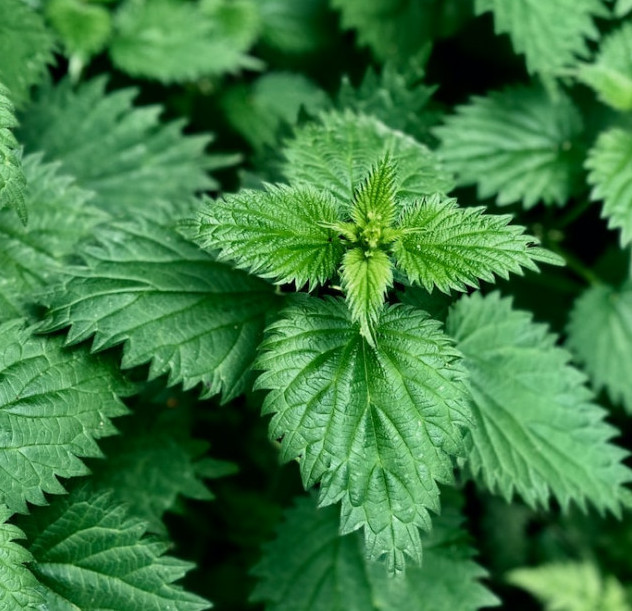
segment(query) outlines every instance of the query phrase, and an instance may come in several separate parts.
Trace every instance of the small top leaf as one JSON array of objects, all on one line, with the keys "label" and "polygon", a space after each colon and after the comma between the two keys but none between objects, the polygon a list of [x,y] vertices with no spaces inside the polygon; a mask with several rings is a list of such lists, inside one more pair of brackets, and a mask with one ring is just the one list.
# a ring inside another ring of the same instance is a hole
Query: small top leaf
[{"label": "small top leaf", "polygon": [[351,211],[351,218],[362,231],[372,224],[381,228],[391,226],[395,217],[395,200],[397,187],[395,166],[387,156],[373,167],[364,181],[356,190]]}]

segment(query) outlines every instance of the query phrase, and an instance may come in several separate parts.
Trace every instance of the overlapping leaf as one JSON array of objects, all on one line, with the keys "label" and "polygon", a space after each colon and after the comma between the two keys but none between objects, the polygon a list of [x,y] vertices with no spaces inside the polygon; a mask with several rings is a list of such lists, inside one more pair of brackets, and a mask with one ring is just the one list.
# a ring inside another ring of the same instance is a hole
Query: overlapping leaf
[{"label": "overlapping leaf", "polygon": [[102,350],[124,342],[123,368],[150,363],[150,379],[167,373],[169,384],[182,383],[185,388],[191,388],[199,383],[203,384],[203,397],[221,392],[226,401],[245,389],[255,350],[261,338],[266,317],[274,314],[278,300],[269,284],[219,263],[171,230],[148,222],[114,224],[101,228],[99,245],[82,251],[88,265],[72,270],[75,275],[41,297],[49,307],[48,316],[41,329],[49,331],[69,327],[67,343],[74,344],[94,336],[92,350]]},{"label": "overlapping leaf", "polygon": [[501,299],[497,292],[485,297],[476,293],[460,300],[453,308],[447,320],[448,333],[457,339],[458,348],[462,351],[469,374],[476,426],[471,429],[472,447],[467,460],[471,470],[489,489],[510,500],[515,490],[531,506],[544,505],[552,495],[566,509],[571,501],[585,509],[589,501],[599,510],[619,513],[624,491],[623,484],[631,479],[632,474],[621,462],[627,452],[609,442],[618,432],[604,421],[605,411],[592,402],[593,395],[584,385],[585,377],[569,364],[570,354],[555,345],[557,339],[544,325],[532,323],[530,314],[512,309],[510,299]]},{"label": "overlapping leaf", "polygon": [[320,505],[329,505],[341,500],[342,533],[364,528],[368,556],[375,559],[385,555],[389,569],[398,571],[404,568],[404,553],[419,562],[421,550],[419,528],[430,528],[430,510],[439,510],[439,491],[436,482],[452,481],[452,457],[462,453],[461,429],[469,423],[468,400],[458,354],[437,324],[421,311],[404,306],[387,307],[375,328],[376,346],[372,348],[351,322],[347,307],[342,301],[307,298],[286,309],[284,317],[272,325],[257,366],[263,370],[256,387],[270,390],[262,411],[274,414],[270,427],[271,438],[282,438],[281,455],[285,461],[298,458],[305,487],[320,483]]},{"label": "overlapping leaf", "polygon": [[547,204],[564,205],[568,199],[581,185],[584,150],[581,138],[583,128],[581,116],[569,98],[560,91],[552,99],[542,87],[530,87],[510,88],[481,97],[474,97],[469,104],[458,107],[455,114],[447,118],[444,124],[433,131],[441,140],[440,152],[450,170],[456,173],[460,185],[477,184],[479,198],[495,197],[499,206],[521,201],[526,209],[541,201]]},{"label": "overlapping leaf", "polygon": [[423,567],[409,567],[405,574],[392,579],[386,574],[383,567],[366,559],[358,535],[339,537],[337,511],[331,507],[317,509],[312,499],[300,498],[286,514],[286,520],[279,528],[277,539],[265,546],[263,558],[253,571],[260,579],[252,598],[265,602],[267,611],[409,611],[413,609],[449,609],[453,611],[473,611],[483,606],[494,606],[498,600],[477,581],[486,574],[472,559],[473,552],[460,524],[462,519],[456,506],[444,505],[441,516],[435,519],[431,535],[424,536]]}]

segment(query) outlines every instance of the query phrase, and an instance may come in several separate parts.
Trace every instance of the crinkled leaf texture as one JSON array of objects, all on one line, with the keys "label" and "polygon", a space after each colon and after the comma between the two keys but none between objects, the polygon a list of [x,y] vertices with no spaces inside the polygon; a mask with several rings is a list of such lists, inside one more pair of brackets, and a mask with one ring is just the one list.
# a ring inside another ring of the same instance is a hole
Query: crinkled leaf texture
[{"label": "crinkled leaf texture", "polygon": [[522,274],[522,268],[537,270],[536,261],[555,264],[564,264],[559,257],[537,246],[537,239],[524,234],[524,228],[517,225],[510,225],[511,215],[485,215],[482,208],[459,208],[455,200],[438,195],[427,198],[423,198],[403,211],[400,217],[399,228],[404,235],[393,244],[393,254],[397,263],[412,283],[420,284],[429,291],[436,287],[447,294],[451,289],[464,291],[470,286],[478,287],[479,279],[494,282],[494,274],[506,279],[509,272]]},{"label": "crinkled leaf texture", "polygon": [[96,352],[124,342],[122,366],[127,368],[150,363],[149,379],[168,373],[169,385],[182,383],[186,390],[201,382],[205,397],[221,392],[225,401],[245,390],[256,348],[262,336],[266,317],[275,311],[279,300],[269,284],[220,263],[170,229],[145,221],[116,223],[100,228],[98,245],[83,248],[81,254],[86,258],[86,267],[72,269],[74,275],[42,295],[41,300],[50,308],[41,330],[52,331],[69,327],[67,343],[72,345],[94,336],[91,348]]},{"label": "crinkled leaf texture", "polygon": [[63,611],[166,611],[201,611],[211,607],[208,602],[174,584],[191,568],[191,564],[163,554],[169,547],[168,543],[144,537],[146,525],[143,521],[128,516],[124,506],[115,502],[107,493],[94,493],[87,487],[80,487],[68,497],[58,499],[48,507],[41,509],[23,520],[22,524],[30,543],[29,549],[35,559],[31,569],[45,589],[47,608]]},{"label": "crinkled leaf texture", "polygon": [[443,126],[435,128],[434,132],[441,141],[440,153],[448,169],[456,174],[459,185],[477,185],[479,198],[495,197],[498,206],[521,202],[525,208],[530,208],[541,201],[548,205],[555,204],[562,206],[582,185],[582,164],[585,148],[581,141],[583,126],[581,115],[568,96],[560,91],[553,98],[540,86],[506,88],[502,91],[489,93],[486,97],[474,96],[468,104],[457,107],[455,114],[446,118]]},{"label": "crinkled leaf texture", "polygon": [[497,598],[477,581],[487,573],[472,560],[473,551],[461,526],[460,507],[455,504],[444,504],[441,515],[434,520],[432,533],[424,536],[423,567],[408,567],[405,574],[391,579],[381,565],[367,560],[363,552],[361,539],[357,534],[340,537],[338,530],[337,511],[332,507],[317,509],[313,499],[302,497],[286,512],[285,521],[279,526],[277,539],[267,544],[261,561],[253,571],[260,580],[252,595],[253,600],[265,602],[267,611],[410,611],[414,609],[448,609],[452,611],[470,611],[497,604]]},{"label": "crinkled leaf texture", "polygon": [[326,190],[331,192],[344,210],[350,209],[355,190],[373,167],[388,155],[397,165],[397,198],[408,197],[418,197],[452,190],[454,183],[451,174],[446,171],[435,154],[425,146],[399,131],[393,130],[375,118],[347,111],[322,114],[319,123],[308,123],[296,130],[295,137],[287,142],[284,152],[287,161],[284,166],[284,174],[292,184],[306,183],[321,191]]},{"label": "crinkled leaf texture", "polygon": [[6,505],[0,505],[0,609],[8,611],[40,608],[43,601],[37,581],[33,575],[24,565],[32,561],[31,553],[14,540],[26,538],[24,533],[14,525],[6,522],[12,513]]},{"label": "crinkled leaf texture", "polygon": [[621,402],[627,411],[632,413],[632,282],[629,282],[619,289],[604,285],[593,286],[585,291],[577,300],[572,310],[568,327],[568,346],[585,368],[596,389],[606,388],[612,401],[616,403]]},{"label": "crinkled leaf texture", "polygon": [[274,415],[270,424],[270,436],[282,440],[281,456],[284,461],[298,458],[305,488],[320,482],[320,504],[326,506],[341,500],[341,530],[344,534],[364,527],[368,556],[375,559],[385,556],[390,570],[401,571],[405,565],[404,553],[419,563],[421,552],[419,528],[430,529],[430,510],[439,511],[439,482],[451,482],[453,477],[453,456],[462,455],[462,428],[469,424],[468,397],[459,355],[437,324],[423,312],[406,306],[387,306],[375,328],[376,347],[371,347],[351,321],[348,309],[343,300],[303,298],[286,309],[282,318],[271,326],[256,367],[263,370],[255,386],[269,390],[262,412]]},{"label": "crinkled leaf texture", "polygon": [[492,491],[510,500],[515,490],[531,506],[544,506],[553,495],[565,510],[572,500],[584,510],[589,501],[601,512],[608,510],[619,515],[624,491],[623,484],[631,479],[632,474],[621,462],[627,452],[609,442],[618,432],[604,421],[605,411],[592,402],[593,396],[584,384],[585,376],[569,364],[570,353],[556,346],[557,339],[544,325],[533,323],[530,314],[512,309],[511,300],[494,293],[485,297],[476,293],[462,299],[453,306],[447,321],[447,330],[456,340],[469,373],[475,423],[471,430],[471,448],[468,459],[469,468],[479,480]]},{"label": "crinkled leaf texture", "polygon": [[16,210],[23,222],[26,222],[27,214],[27,209],[25,205],[25,194],[26,182],[21,161],[21,155],[18,144],[11,130],[17,126],[13,105],[10,100],[10,92],[0,81],[0,209],[9,206]]},{"label": "crinkled leaf texture", "polygon": [[35,101],[21,119],[20,139],[28,151],[45,151],[47,158],[61,161],[65,171],[74,176],[81,187],[95,192],[95,204],[115,214],[143,215],[156,219],[172,219],[181,211],[176,206],[196,192],[217,187],[217,183],[208,176],[207,170],[224,165],[232,159],[205,155],[204,150],[211,138],[201,135],[183,136],[181,122],[161,123],[159,119],[162,109],[158,106],[133,107],[132,102],[137,92],[131,88],[105,93],[106,78],[97,78],[82,84],[75,90],[68,80],[42,89]]},{"label": "crinkled leaf texture", "polygon": [[121,377],[114,363],[99,357],[91,357],[85,349],[63,349],[61,338],[35,337],[25,328],[22,319],[0,324],[1,347],[0,352],[0,502],[6,504],[12,511],[27,512],[26,502],[40,505],[46,502],[43,492],[61,494],[65,490],[56,478],[85,475],[88,471],[80,458],[102,456],[95,440],[116,432],[109,419],[125,414],[127,410],[116,395],[129,393],[132,389]]},{"label": "crinkled leaf texture", "polygon": [[590,151],[585,165],[589,172],[588,181],[593,187],[591,194],[592,200],[603,200],[603,210],[602,215],[607,219],[609,228],[616,228],[621,230],[621,241],[623,245],[628,244],[632,239],[632,132],[619,128],[614,128],[601,133],[593,147]]}]

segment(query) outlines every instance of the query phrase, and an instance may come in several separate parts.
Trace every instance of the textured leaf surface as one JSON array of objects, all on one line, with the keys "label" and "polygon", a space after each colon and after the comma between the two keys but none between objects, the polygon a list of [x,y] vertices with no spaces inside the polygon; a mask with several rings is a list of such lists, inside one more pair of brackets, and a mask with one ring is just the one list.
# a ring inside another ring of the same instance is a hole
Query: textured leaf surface
[{"label": "textured leaf surface", "polygon": [[333,275],[342,257],[343,247],[335,230],[323,225],[335,223],[338,219],[338,206],[331,196],[310,187],[267,186],[265,191],[244,190],[214,201],[207,199],[194,224],[192,237],[203,247],[212,250],[219,249],[219,257],[224,260],[235,261],[237,265],[263,277],[272,278],[279,284],[294,281],[298,289],[309,282],[311,287],[322,284]]},{"label": "textured leaf surface", "polygon": [[12,610],[35,609],[44,601],[37,590],[38,584],[34,576],[24,565],[32,560],[31,554],[14,540],[24,538],[24,534],[19,528],[6,522],[11,514],[10,510],[4,505],[0,505],[0,609],[8,611]]},{"label": "textured leaf surface", "polygon": [[461,430],[470,421],[459,356],[437,324],[423,312],[404,306],[386,308],[375,328],[376,348],[371,348],[352,321],[344,301],[307,298],[288,308],[264,341],[257,367],[263,370],[256,387],[270,390],[262,411],[274,414],[270,426],[271,438],[282,438],[281,457],[287,461],[298,457],[304,485],[309,488],[320,481],[320,505],[328,505],[341,500],[342,533],[364,528],[368,555],[372,558],[386,557],[390,570],[403,570],[404,553],[419,562],[421,549],[418,527],[430,528],[429,510],[438,511],[439,491],[436,482],[452,481],[452,456],[462,453]]},{"label": "textured leaf surface", "polygon": [[628,412],[632,412],[632,283],[628,283],[620,289],[600,285],[591,287],[581,295],[576,302],[572,311],[568,328],[568,346],[585,368],[596,389],[606,388],[613,402],[622,403]]},{"label": "textured leaf surface", "polygon": [[542,602],[546,611],[629,611],[632,607],[627,600],[625,589],[614,576],[603,577],[595,565],[586,561],[549,564],[531,568],[522,568],[511,571],[508,576],[509,582],[526,590]]},{"label": "textured leaf surface", "polygon": [[45,503],[43,492],[59,494],[65,492],[57,477],[67,478],[87,474],[87,469],[78,457],[92,457],[101,455],[95,440],[116,432],[109,419],[125,414],[127,410],[116,395],[129,393],[130,389],[123,381],[113,364],[100,358],[90,358],[86,351],[64,349],[60,338],[33,337],[19,319],[0,325],[2,344],[0,351],[0,487],[0,503],[7,504],[12,511],[26,512],[26,501],[40,505]]},{"label": "textured leaf surface", "polygon": [[621,229],[621,243],[628,244],[632,239],[632,132],[623,129],[613,128],[600,134],[586,161],[586,167],[589,171],[588,181],[593,187],[591,194],[593,200],[603,200],[603,216],[607,219],[609,228]]},{"label": "textured leaf surface", "polygon": [[161,108],[157,106],[133,107],[132,102],[136,94],[134,89],[125,89],[105,94],[106,79],[99,78],[82,84],[75,91],[67,80],[54,87],[44,88],[36,101],[22,118],[20,138],[28,151],[45,151],[47,157],[61,161],[65,170],[76,178],[80,186],[96,193],[95,204],[113,213],[149,216],[153,219],[167,217],[172,219],[177,211],[176,205],[198,191],[217,187],[217,183],[208,177],[206,170],[224,164],[228,160],[205,156],[204,150],[210,139],[206,136],[183,136],[180,122],[160,123]]},{"label": "textured leaf surface", "polygon": [[20,0],[0,0],[0,59],[0,81],[11,91],[14,101],[22,103],[28,98],[28,93],[31,86],[39,82],[46,72],[46,65],[52,62],[53,37],[48,31],[40,14]]},{"label": "textured leaf surface", "polygon": [[175,231],[145,222],[116,224],[100,229],[100,245],[83,250],[88,266],[72,270],[75,275],[43,297],[49,308],[48,316],[42,328],[48,331],[70,327],[66,343],[75,344],[94,336],[92,350],[102,350],[121,343],[125,343],[122,366],[126,368],[150,363],[149,378],[168,374],[168,384],[182,383],[186,390],[202,382],[204,397],[220,392],[226,401],[244,390],[254,353],[262,335],[266,316],[274,311],[278,302],[270,285],[225,266],[179,236]]},{"label": "textured leaf surface", "polygon": [[373,167],[387,155],[397,165],[397,197],[415,197],[451,190],[454,185],[452,177],[443,167],[436,156],[427,147],[398,131],[392,130],[375,118],[346,112],[333,112],[321,116],[321,123],[310,123],[298,129],[294,138],[288,142],[284,152],[287,162],[284,167],[284,172],[289,181],[309,184],[320,190],[327,189],[336,197],[342,207],[350,207],[355,190]]},{"label": "textured leaf surface", "polygon": [[472,560],[473,551],[468,544],[467,536],[460,526],[462,519],[456,506],[443,507],[441,516],[434,520],[432,533],[424,537],[423,567],[409,567],[404,575],[392,578],[387,575],[382,565],[366,560],[359,535],[339,537],[337,511],[332,507],[317,509],[312,499],[303,497],[286,514],[286,521],[279,527],[277,539],[265,546],[263,558],[253,572],[261,579],[253,594],[253,599],[266,602],[267,611],[409,611],[413,609],[449,609],[453,611],[474,611],[483,606],[493,606],[498,600],[477,581],[486,572]]},{"label": "textured leaf surface", "polygon": [[37,512],[24,521],[24,529],[30,541],[30,548],[35,560],[32,569],[40,582],[48,589],[46,593],[48,608],[64,611],[166,611],[200,611],[211,607],[208,602],[174,584],[192,567],[189,563],[164,555],[170,544],[143,537],[146,524],[138,519],[128,517],[123,506],[115,502],[105,493],[91,493],[85,488],[81,488],[68,497],[56,500],[51,506]]},{"label": "textured leaf surface", "polygon": [[495,274],[506,279],[509,272],[522,274],[522,268],[537,270],[536,261],[558,264],[562,263],[556,255],[536,246],[538,240],[523,233],[524,227],[509,224],[511,215],[485,215],[482,208],[459,208],[455,200],[437,195],[429,198],[424,198],[403,212],[398,226],[404,235],[394,243],[393,252],[398,265],[406,274],[411,282],[420,284],[430,292],[435,286],[447,294],[451,289],[464,291],[469,286],[478,286],[480,279],[493,283]]},{"label": "textured leaf surface", "polygon": [[180,0],[154,0],[147,2],[128,0],[121,8],[115,20],[115,33],[109,50],[115,66],[131,75],[155,79],[164,83],[185,82],[206,76],[232,72],[245,68],[254,69],[261,67],[260,61],[244,54],[255,40],[259,27],[255,5],[241,0],[233,3],[219,0],[209,0],[204,3],[191,3]]},{"label": "textured leaf surface", "polygon": [[475,0],[475,8],[478,13],[493,11],[495,28],[498,33],[507,33],[511,39],[515,51],[525,55],[527,67],[531,73],[539,73],[545,75],[558,75],[574,64],[576,57],[583,57],[588,53],[587,40],[596,40],[599,36],[599,32],[593,20],[596,16],[607,17],[608,13],[601,0],[530,0]]},{"label": "textured leaf surface", "polygon": [[485,97],[474,97],[469,104],[457,107],[455,114],[447,118],[444,124],[433,131],[441,140],[440,152],[450,170],[456,173],[460,185],[477,184],[479,198],[495,197],[499,206],[521,201],[526,209],[542,201],[546,204],[564,205],[572,194],[581,186],[582,162],[585,151],[580,139],[583,128],[581,116],[569,98],[560,91],[553,100],[542,87],[515,87],[492,93]]},{"label": "textured leaf surface", "polygon": [[469,456],[469,465],[474,474],[491,490],[510,500],[515,490],[530,506],[545,505],[552,494],[565,509],[572,500],[585,510],[588,501],[601,511],[608,510],[619,513],[623,490],[622,484],[630,480],[630,471],[620,463],[627,453],[608,441],[618,432],[604,421],[605,412],[592,402],[593,395],[584,385],[584,376],[569,364],[570,354],[555,345],[557,339],[544,325],[532,323],[529,313],[513,310],[509,299],[501,299],[497,292],[486,297],[476,294],[463,298],[453,307],[447,322],[448,333],[456,338],[469,372],[476,426],[471,429],[472,446]]}]

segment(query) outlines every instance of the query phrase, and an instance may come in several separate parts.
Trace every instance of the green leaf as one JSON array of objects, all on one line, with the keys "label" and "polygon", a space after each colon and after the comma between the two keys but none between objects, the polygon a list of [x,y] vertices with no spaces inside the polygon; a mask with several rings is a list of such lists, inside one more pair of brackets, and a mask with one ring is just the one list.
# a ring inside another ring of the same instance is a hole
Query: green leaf
[{"label": "green leaf", "polygon": [[375,118],[346,112],[330,112],[321,116],[320,123],[308,123],[297,130],[294,138],[287,143],[284,154],[287,159],[283,172],[291,183],[308,183],[320,191],[329,190],[339,202],[342,210],[350,210],[356,189],[378,162],[387,156],[396,164],[398,177],[396,198],[421,196],[451,190],[454,185],[452,177],[443,167],[440,161],[427,147],[398,131],[391,129]]},{"label": "green leaf", "polygon": [[461,429],[469,424],[468,400],[458,355],[438,324],[421,311],[402,305],[385,308],[375,329],[376,347],[371,347],[351,322],[347,306],[340,300],[322,300],[306,297],[285,310],[285,316],[271,326],[256,367],[263,370],[255,387],[270,390],[263,405],[264,414],[275,414],[270,424],[270,437],[281,440],[281,458],[285,461],[298,458],[305,488],[320,482],[320,504],[326,506],[341,500],[342,534],[364,527],[368,557],[375,559],[385,556],[390,571],[401,571],[405,565],[404,553],[419,563],[421,551],[419,528],[430,529],[430,512],[439,510],[439,490],[436,483],[453,481],[453,456],[462,454]]},{"label": "green leaf", "polygon": [[568,561],[542,565],[537,567],[514,569],[508,575],[509,583],[525,589],[544,604],[544,609],[549,611],[628,611],[632,608],[627,600],[625,589],[613,575],[603,576],[592,562],[572,562]]},{"label": "green leaf", "polygon": [[413,609],[448,609],[452,611],[470,611],[497,604],[497,598],[477,581],[487,573],[472,560],[473,552],[461,524],[460,507],[454,503],[443,507],[441,515],[434,520],[432,534],[424,536],[423,567],[408,567],[404,576],[389,577],[382,566],[365,559],[359,535],[339,537],[337,511],[332,507],[317,509],[312,499],[303,497],[297,499],[294,507],[286,512],[285,521],[279,526],[277,539],[264,546],[263,558],[253,571],[260,580],[252,595],[253,600],[265,602],[267,611],[409,611]]},{"label": "green leaf", "polygon": [[552,494],[565,510],[572,500],[585,511],[588,500],[600,511],[609,510],[618,515],[624,491],[623,484],[631,479],[630,471],[620,462],[628,453],[609,442],[618,432],[604,421],[605,411],[592,402],[592,393],[584,386],[585,376],[569,365],[570,353],[556,346],[557,338],[543,325],[533,323],[529,313],[513,310],[509,299],[501,299],[497,292],[486,297],[476,294],[461,299],[453,308],[447,322],[447,330],[457,341],[469,372],[476,426],[471,429],[472,446],[468,460],[469,468],[485,486],[509,500],[515,491],[531,506],[545,505]]},{"label": "green leaf", "polygon": [[589,152],[585,166],[589,170],[588,181],[593,187],[591,194],[592,200],[603,200],[604,204],[602,214],[607,220],[609,228],[621,229],[620,240],[623,245],[628,244],[632,239],[632,175],[630,171],[632,167],[632,133],[626,130],[618,128],[613,128],[600,134],[594,146]]},{"label": "green leaf", "polygon": [[509,272],[522,274],[522,268],[537,270],[536,261],[562,265],[561,259],[538,246],[535,238],[523,234],[524,227],[509,224],[511,215],[485,215],[482,208],[459,208],[455,200],[436,195],[420,200],[402,213],[398,226],[403,235],[393,245],[393,253],[398,265],[406,274],[411,283],[420,284],[429,292],[435,287],[446,293],[452,290],[466,291],[468,286],[478,287],[479,279],[494,283],[494,274],[506,279]]},{"label": "green leaf", "polygon": [[43,598],[38,590],[39,586],[34,576],[24,565],[32,560],[31,554],[14,540],[18,539],[24,539],[24,533],[14,525],[6,523],[12,512],[4,505],[0,505],[0,608],[9,611],[13,609],[19,610],[40,608]]},{"label": "green leaf", "polygon": [[10,91],[0,82],[0,209],[9,206],[15,209],[24,224],[27,219],[27,210],[25,202],[26,179],[23,171],[19,146],[11,130],[18,125],[10,98]]},{"label": "green leaf", "polygon": [[387,157],[379,161],[370,171],[368,175],[356,190],[351,211],[351,219],[358,225],[359,229],[365,229],[375,223],[380,227],[390,227],[394,222],[396,210],[395,200],[397,189],[397,175],[395,166]]},{"label": "green leaf", "polygon": [[94,203],[112,213],[172,220],[183,209],[179,202],[186,201],[195,192],[219,187],[208,175],[206,170],[226,164],[229,159],[205,156],[204,151],[210,140],[207,135],[183,136],[181,122],[162,123],[159,119],[161,108],[157,106],[134,107],[132,103],[137,90],[125,89],[105,94],[106,80],[98,77],[73,89],[68,79],[55,87],[45,87],[23,118],[20,139],[30,151],[44,151],[49,158],[61,161],[65,170],[76,178],[80,186],[96,193]]},{"label": "green leaf", "polygon": [[149,379],[168,373],[168,385],[180,383],[188,390],[201,382],[205,398],[221,391],[224,401],[233,398],[245,389],[256,347],[261,339],[266,317],[275,311],[278,301],[270,285],[219,263],[173,231],[148,222],[118,223],[100,228],[98,245],[82,249],[87,266],[71,270],[74,275],[41,297],[49,307],[47,318],[41,326],[42,330],[51,331],[69,327],[67,344],[76,344],[93,336],[92,351],[100,351],[124,342],[122,366],[128,368],[150,363]]},{"label": "green leaf", "polygon": [[0,80],[11,92],[14,102],[22,105],[28,98],[30,87],[40,82],[45,74],[47,64],[52,63],[53,37],[47,29],[41,16],[21,0],[0,0],[0,53]]},{"label": "green leaf", "polygon": [[21,319],[0,325],[2,344],[0,351],[0,430],[2,434],[0,444],[0,503],[7,504],[12,511],[27,512],[26,502],[39,505],[47,503],[43,493],[61,494],[64,490],[57,477],[67,478],[87,474],[87,469],[79,457],[93,457],[102,455],[95,440],[116,432],[109,419],[128,412],[116,394],[129,394],[131,387],[124,382],[113,363],[101,358],[90,358],[86,351],[64,349],[60,338],[34,337],[24,326]]},{"label": "green leaf", "polygon": [[617,17],[623,17],[627,15],[632,9],[632,0],[616,0],[614,11]]},{"label": "green leaf", "polygon": [[469,104],[457,107],[456,114],[447,117],[444,125],[433,130],[441,142],[440,152],[449,170],[455,172],[460,185],[477,185],[479,198],[496,197],[497,204],[502,206],[520,201],[527,210],[541,201],[548,205],[556,204],[562,206],[582,185],[582,165],[585,149],[580,139],[583,129],[581,115],[570,99],[561,91],[552,99],[541,86],[510,88],[481,97],[473,97]]},{"label": "green leaf", "polygon": [[200,611],[211,607],[208,602],[174,584],[191,568],[192,564],[164,555],[170,544],[143,537],[146,525],[143,521],[128,517],[124,506],[114,502],[107,493],[91,493],[85,486],[65,498],[57,499],[51,506],[36,512],[22,523],[30,543],[30,550],[35,560],[31,569],[41,584],[46,587],[47,608],[62,611],[128,611],[135,609],[146,611]]},{"label": "green leaf", "polygon": [[576,301],[570,316],[568,328],[568,346],[585,368],[593,384],[598,391],[605,386],[612,401],[616,403],[622,403],[627,411],[632,413],[632,324],[632,282],[629,282],[619,289],[602,285],[593,286],[584,292]]},{"label": "green leaf", "polygon": [[240,267],[266,278],[273,278],[279,284],[295,282],[298,290],[309,282],[311,288],[323,283],[334,274],[342,258],[343,246],[335,230],[330,226],[338,220],[337,204],[328,193],[321,193],[310,187],[266,186],[266,191],[242,190],[236,194],[227,195],[215,201],[207,199],[193,226],[193,237],[204,249],[219,250],[220,259],[233,261]]},{"label": "green leaf", "polygon": [[628,23],[611,33],[603,39],[598,55],[593,63],[581,64],[578,70],[578,78],[594,89],[600,100],[618,110],[623,111],[632,110],[632,24]]},{"label": "green leaf", "polygon": [[110,47],[110,55],[114,64],[120,69],[133,76],[157,80],[163,83],[180,83],[214,75],[246,69],[257,69],[263,67],[260,61],[245,54],[257,36],[259,27],[255,5],[250,2],[239,1],[234,4],[225,0],[209,0],[204,3],[192,3],[179,0],[127,0],[122,6],[115,18],[115,32]]},{"label": "green leaf", "polygon": [[597,40],[600,33],[593,20],[596,17],[608,17],[608,11],[601,0],[526,0],[475,0],[475,10],[479,14],[489,11],[493,12],[496,32],[509,34],[515,51],[525,55],[527,67],[530,73],[538,73],[546,77],[559,76],[575,63],[577,57],[585,57],[588,53],[587,40]]}]

